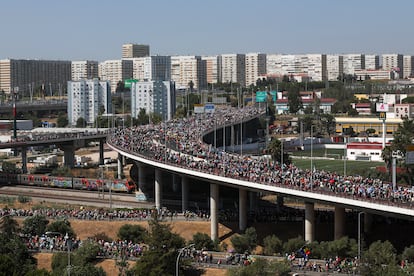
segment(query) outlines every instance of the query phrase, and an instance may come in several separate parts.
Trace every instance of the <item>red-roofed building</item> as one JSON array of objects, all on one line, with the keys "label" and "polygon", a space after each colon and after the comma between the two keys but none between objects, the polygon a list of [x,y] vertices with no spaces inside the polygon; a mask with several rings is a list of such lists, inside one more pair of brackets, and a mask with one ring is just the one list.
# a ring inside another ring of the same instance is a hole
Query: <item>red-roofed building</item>
[{"label": "red-roofed building", "polygon": [[352,108],[353,108],[357,111],[359,115],[371,115],[371,104],[369,103],[352,103]]},{"label": "red-roofed building", "polygon": [[381,158],[382,148],[382,143],[368,142],[351,142],[346,145],[347,149],[347,159],[350,160],[356,160],[377,161],[383,161],[382,156]]}]

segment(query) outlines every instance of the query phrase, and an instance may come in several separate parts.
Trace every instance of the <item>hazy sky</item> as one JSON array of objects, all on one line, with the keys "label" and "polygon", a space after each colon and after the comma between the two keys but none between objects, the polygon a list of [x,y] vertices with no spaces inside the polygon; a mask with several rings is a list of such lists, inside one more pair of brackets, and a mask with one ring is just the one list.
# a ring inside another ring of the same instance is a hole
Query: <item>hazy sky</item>
[{"label": "hazy sky", "polygon": [[353,53],[380,54],[389,53],[414,54],[413,18],[414,0],[391,1],[387,0],[255,0],[125,0],[2,0],[0,4],[0,59],[8,58],[76,60],[97,60],[120,59],[122,43],[150,44],[151,55],[208,55],[232,53],[247,53],[251,52],[292,54],[307,53],[323,53],[330,54]]}]

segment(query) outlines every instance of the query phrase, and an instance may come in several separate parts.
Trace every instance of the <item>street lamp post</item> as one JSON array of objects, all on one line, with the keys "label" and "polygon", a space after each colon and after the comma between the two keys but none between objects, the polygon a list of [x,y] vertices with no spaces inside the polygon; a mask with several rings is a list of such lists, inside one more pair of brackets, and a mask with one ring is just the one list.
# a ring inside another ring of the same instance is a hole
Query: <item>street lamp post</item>
[{"label": "street lamp post", "polygon": [[310,132],[311,140],[310,148],[311,154],[311,158],[310,162],[311,160],[310,166],[311,171],[310,186],[311,192],[313,189],[313,129],[314,125],[311,125],[311,134]]},{"label": "street lamp post", "polygon": [[70,251],[71,243],[68,233],[66,233],[66,235],[64,237],[66,241],[68,256],[67,274],[69,276],[70,276],[70,270],[71,266],[70,257]]},{"label": "street lamp post", "polygon": [[359,212],[358,215],[358,259],[359,263],[361,259],[361,215],[365,213],[363,212]]},{"label": "street lamp post", "polygon": [[179,276],[179,263],[181,255],[184,250],[189,248],[194,247],[195,244],[191,244],[189,245],[184,247],[180,249],[179,248],[179,253],[176,260],[176,274],[174,275]]}]

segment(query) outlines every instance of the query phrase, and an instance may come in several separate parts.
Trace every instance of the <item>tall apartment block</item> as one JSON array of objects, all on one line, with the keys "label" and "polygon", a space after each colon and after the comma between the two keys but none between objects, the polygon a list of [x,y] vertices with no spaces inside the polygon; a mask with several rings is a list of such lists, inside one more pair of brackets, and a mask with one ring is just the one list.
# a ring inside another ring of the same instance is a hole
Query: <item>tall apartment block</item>
[{"label": "tall apartment block", "polygon": [[355,70],[358,70],[365,69],[365,62],[364,55],[362,54],[344,54],[343,57],[343,73],[346,75],[353,75],[355,74]]},{"label": "tall apartment block", "polygon": [[86,122],[89,127],[94,124],[96,119],[101,112],[107,114],[112,113],[111,92],[109,81],[101,81],[96,79],[92,80],[87,80],[83,79],[78,81],[69,81],[67,85],[68,95],[68,121],[72,126],[76,125],[79,118],[83,118]]},{"label": "tall apartment block", "polygon": [[133,63],[133,78],[137,80],[144,81],[151,81],[149,80],[158,81],[166,81],[171,79],[171,56],[148,56],[150,57],[132,58],[126,60],[131,60]]},{"label": "tall apartment block", "polygon": [[99,78],[102,80],[106,80],[110,81],[111,91],[115,94],[118,82],[123,81],[127,79],[131,79],[133,75],[133,64],[132,60],[107,60],[99,64]]},{"label": "tall apartment block", "polygon": [[245,82],[244,86],[256,85],[256,81],[261,77],[264,77],[266,73],[266,54],[254,53],[249,53],[245,55]]},{"label": "tall apartment block", "polygon": [[83,79],[91,79],[98,78],[98,71],[99,73],[98,64],[100,64],[96,61],[72,61],[71,66],[71,78],[73,81],[77,81]]},{"label": "tall apartment block", "polygon": [[403,69],[403,55],[399,54],[383,54],[382,57],[382,69],[385,70],[394,72],[394,78],[402,78],[404,74]]},{"label": "tall apartment block", "polygon": [[403,78],[408,78],[414,76],[414,56],[408,55],[404,55],[403,58]]},{"label": "tall apartment block", "polygon": [[150,49],[149,45],[137,44],[127,43],[129,44],[126,44],[122,45],[122,58],[130,58],[145,57],[150,55]]},{"label": "tall apartment block", "polygon": [[204,88],[207,86],[206,71],[206,61],[202,60],[200,56],[171,56],[171,79],[175,82],[178,89],[185,89],[189,88],[189,83],[192,82],[194,88],[199,90]]},{"label": "tall apartment block", "polygon": [[48,96],[58,95],[58,91],[64,87],[66,87],[67,81],[71,80],[71,61],[41,60],[6,59],[0,61],[0,91],[4,91],[7,94],[12,92],[18,90],[19,95],[27,96],[37,88],[41,88],[43,92],[43,95]]},{"label": "tall apartment block", "polygon": [[220,75],[222,83],[238,83],[241,85],[245,84],[246,69],[245,68],[245,54],[223,54],[219,56]]},{"label": "tall apartment block", "polygon": [[131,83],[131,116],[135,118],[137,117],[141,109],[144,109],[147,114],[156,114],[160,115],[163,120],[171,120],[175,114],[176,100],[175,102],[176,96],[175,83],[172,81],[139,81]]},{"label": "tall apartment block", "polygon": [[326,55],[326,60],[325,58],[326,65],[322,67],[326,68],[326,71],[324,80],[333,81],[337,81],[339,77],[343,75],[343,57],[339,55]]},{"label": "tall apartment block", "polygon": [[218,83],[220,78],[219,69],[218,56],[203,56],[201,59],[205,61],[206,69],[206,80],[208,84],[214,84]]}]

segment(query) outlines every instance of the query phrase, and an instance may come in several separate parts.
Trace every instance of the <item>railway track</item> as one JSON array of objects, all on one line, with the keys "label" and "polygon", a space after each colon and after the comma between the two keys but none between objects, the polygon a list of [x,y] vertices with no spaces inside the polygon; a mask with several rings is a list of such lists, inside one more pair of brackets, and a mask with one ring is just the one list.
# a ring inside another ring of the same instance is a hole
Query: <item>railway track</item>
[{"label": "railway track", "polygon": [[22,186],[16,187],[10,186],[0,187],[0,195],[7,196],[12,196],[16,197],[21,196],[26,196],[38,201],[43,201],[67,204],[82,205],[101,207],[124,208],[151,208],[154,206],[154,202],[137,202],[134,196],[130,194],[126,195],[119,194],[99,193],[96,191],[82,191],[39,187],[29,186]]}]

